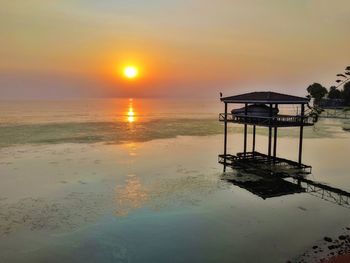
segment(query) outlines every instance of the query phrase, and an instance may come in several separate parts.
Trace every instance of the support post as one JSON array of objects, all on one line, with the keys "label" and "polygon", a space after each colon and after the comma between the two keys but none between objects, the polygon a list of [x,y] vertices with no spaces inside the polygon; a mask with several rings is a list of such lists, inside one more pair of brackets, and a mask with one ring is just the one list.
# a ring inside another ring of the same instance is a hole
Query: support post
[{"label": "support post", "polygon": [[[274,136],[273,151],[273,159],[274,163],[276,162],[276,158],[277,144],[277,138],[278,136],[277,131],[277,127],[276,123],[275,122],[274,130]],[[275,104],[275,108],[277,111],[278,107],[278,104]],[[274,123],[276,120],[274,117]]]},{"label": "support post", "polygon": [[227,147],[227,104],[225,101],[225,110],[224,127],[224,168],[223,170],[225,173],[226,169],[226,163]]},{"label": "support post", "polygon": [[297,184],[300,188],[301,186],[301,180],[299,179],[297,179]]},{"label": "support post", "polygon": [[277,145],[277,127],[274,127],[274,136],[273,151],[273,160],[275,163],[276,159]]},{"label": "support post", "polygon": [[304,118],[304,110],[305,112],[304,104],[301,104],[301,113],[300,117],[301,115],[300,122],[300,128],[299,145],[299,156],[298,161],[300,167],[302,163],[302,154],[303,138],[303,134]]},{"label": "support post", "polygon": [[[247,123],[247,117],[245,117],[244,132],[244,157],[246,157],[247,149],[247,126],[246,121]],[[248,106],[247,108],[248,104],[246,102],[245,104],[245,116],[247,116],[248,112]]]},{"label": "support post", "polygon": [[254,156],[255,154],[255,149],[256,135],[256,125],[253,125],[253,135],[252,150]]},{"label": "support post", "polygon": [[268,143],[268,158],[270,161],[271,157],[271,151],[272,135],[272,120],[271,122],[272,114],[272,104],[268,105],[270,106],[269,121],[269,126]]}]

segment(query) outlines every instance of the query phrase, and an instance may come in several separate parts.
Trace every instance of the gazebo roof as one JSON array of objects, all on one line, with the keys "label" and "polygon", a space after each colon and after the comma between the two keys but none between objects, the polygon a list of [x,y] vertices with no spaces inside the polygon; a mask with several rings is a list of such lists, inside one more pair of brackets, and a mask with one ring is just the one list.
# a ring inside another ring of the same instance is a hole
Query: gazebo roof
[{"label": "gazebo roof", "polygon": [[282,104],[307,104],[309,101],[309,99],[305,97],[300,97],[291,95],[283,94],[269,91],[267,92],[254,92],[248,93],[232,96],[226,97],[222,97],[220,100],[227,103],[258,103],[275,104],[273,103]]}]

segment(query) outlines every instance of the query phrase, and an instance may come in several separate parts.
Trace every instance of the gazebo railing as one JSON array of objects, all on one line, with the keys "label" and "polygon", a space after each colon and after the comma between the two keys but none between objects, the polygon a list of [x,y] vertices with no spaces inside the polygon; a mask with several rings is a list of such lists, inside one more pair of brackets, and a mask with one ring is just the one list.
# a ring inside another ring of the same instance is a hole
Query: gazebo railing
[{"label": "gazebo railing", "polygon": [[225,115],[225,113],[220,113],[219,116],[219,120],[222,121],[232,122],[239,123],[256,124],[261,125],[285,125],[300,126],[313,125],[313,118],[307,115],[302,117],[303,116],[293,115],[278,115],[271,117],[260,116],[256,116],[240,114],[233,114],[229,113]]}]

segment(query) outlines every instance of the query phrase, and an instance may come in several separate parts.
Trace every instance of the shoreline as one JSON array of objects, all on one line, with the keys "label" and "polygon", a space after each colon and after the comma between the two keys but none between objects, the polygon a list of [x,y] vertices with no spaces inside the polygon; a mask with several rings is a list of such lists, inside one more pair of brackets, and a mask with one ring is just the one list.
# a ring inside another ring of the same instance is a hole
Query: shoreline
[{"label": "shoreline", "polygon": [[308,248],[303,254],[297,257],[293,260],[286,262],[294,262],[313,263],[317,262],[337,263],[350,262],[350,227],[342,227],[342,231],[335,232],[332,236],[325,236],[320,241],[315,242],[313,246]]},{"label": "shoreline", "polygon": [[350,253],[348,253],[348,254],[336,256],[331,258],[330,259],[325,261],[321,261],[321,262],[330,263],[346,263],[350,262]]}]

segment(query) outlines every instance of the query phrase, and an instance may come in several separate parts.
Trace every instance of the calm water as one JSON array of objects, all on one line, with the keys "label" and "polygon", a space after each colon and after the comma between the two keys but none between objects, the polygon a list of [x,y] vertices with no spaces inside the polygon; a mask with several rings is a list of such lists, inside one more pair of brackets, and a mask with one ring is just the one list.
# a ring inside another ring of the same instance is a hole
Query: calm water
[{"label": "calm water", "polygon": [[[217,156],[222,150],[222,126],[217,120],[217,114],[223,106],[217,101],[133,100],[119,100],[2,102],[0,106],[0,262],[284,262],[298,257],[326,235],[333,235],[349,225],[350,213],[349,209],[306,193],[263,199],[245,190],[222,180],[222,167],[217,164]],[[349,167],[350,134],[342,129],[347,123],[342,121],[322,120],[315,127],[307,128],[304,150],[304,163],[313,165],[313,174],[308,178],[350,191]],[[293,129],[281,129],[278,154],[293,159],[297,158],[297,131]],[[234,153],[242,149],[241,126],[231,126],[229,140],[229,150]],[[266,130],[259,128],[257,139],[259,152],[266,150]],[[226,176],[235,176],[237,171],[229,171]]]}]

